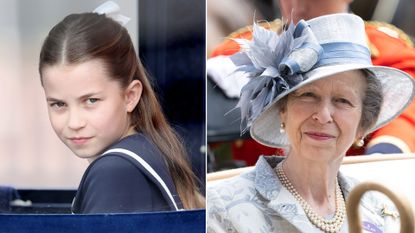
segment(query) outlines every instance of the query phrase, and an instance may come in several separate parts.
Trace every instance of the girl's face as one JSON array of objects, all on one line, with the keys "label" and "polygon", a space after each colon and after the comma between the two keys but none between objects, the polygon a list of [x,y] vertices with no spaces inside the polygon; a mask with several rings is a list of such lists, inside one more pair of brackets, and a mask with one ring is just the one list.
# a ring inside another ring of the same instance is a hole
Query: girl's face
[{"label": "girl's face", "polygon": [[301,156],[310,160],[322,160],[329,161],[342,157],[350,146],[359,138],[363,136],[363,132],[359,126],[362,113],[362,103],[366,86],[366,81],[361,72],[357,71],[350,71],[341,73],[332,77],[319,80],[298,89],[289,96],[286,107],[281,113],[281,119],[285,126],[286,132],[291,144],[291,150],[290,155]]},{"label": "girl's face", "polygon": [[95,59],[80,64],[72,65],[55,65],[44,68],[43,73],[43,85],[48,106],[48,111],[51,124],[58,137],[79,157],[83,158],[87,158],[91,161],[97,157],[109,146],[126,136],[135,132],[131,125],[129,113],[134,109],[138,102],[141,94],[141,83],[138,81],[134,81],[124,90],[117,81],[111,80],[105,69],[104,63],[100,60]]}]

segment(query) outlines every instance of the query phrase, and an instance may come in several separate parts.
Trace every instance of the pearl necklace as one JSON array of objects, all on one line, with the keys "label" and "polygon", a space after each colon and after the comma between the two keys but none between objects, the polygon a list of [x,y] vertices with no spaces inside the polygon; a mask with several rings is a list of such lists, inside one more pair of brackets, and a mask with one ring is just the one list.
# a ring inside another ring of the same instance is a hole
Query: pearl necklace
[{"label": "pearl necklace", "polygon": [[275,170],[278,177],[282,184],[299,202],[311,223],[323,231],[327,233],[334,233],[339,231],[342,226],[344,222],[346,213],[345,202],[337,180],[336,178],[336,211],[334,217],[328,220],[322,217],[313,211],[311,207],[300,195],[291,183],[285,174],[282,167],[282,162],[276,166]]}]

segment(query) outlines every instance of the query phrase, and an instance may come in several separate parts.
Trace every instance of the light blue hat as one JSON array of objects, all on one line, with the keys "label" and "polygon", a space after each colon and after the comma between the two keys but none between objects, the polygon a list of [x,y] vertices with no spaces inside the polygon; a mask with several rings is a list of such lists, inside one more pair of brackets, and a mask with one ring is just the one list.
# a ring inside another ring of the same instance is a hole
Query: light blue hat
[{"label": "light blue hat", "polygon": [[237,67],[233,75],[248,77],[250,81],[242,88],[240,100],[237,106],[241,108],[241,131],[250,128],[250,133],[253,139],[262,144],[272,147],[287,147],[289,143],[286,135],[280,133],[280,116],[275,103],[282,98],[297,89],[314,81],[342,72],[363,69],[371,71],[381,82],[384,99],[377,123],[368,131],[371,132],[386,124],[400,114],[411,102],[415,93],[415,84],[411,76],[397,69],[381,66],[374,66],[371,61],[370,51],[367,46],[365,29],[363,20],[358,16],[351,14],[333,14],[319,17],[306,21],[301,21],[296,25],[292,24],[287,27],[281,35],[254,24],[252,41],[236,39],[242,48],[240,52],[230,57],[232,61]]}]

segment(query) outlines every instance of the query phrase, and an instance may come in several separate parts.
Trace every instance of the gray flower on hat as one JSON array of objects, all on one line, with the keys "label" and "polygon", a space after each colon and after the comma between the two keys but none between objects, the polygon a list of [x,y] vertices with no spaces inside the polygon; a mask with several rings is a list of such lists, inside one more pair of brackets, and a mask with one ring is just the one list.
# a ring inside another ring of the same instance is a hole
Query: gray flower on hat
[{"label": "gray flower on hat", "polygon": [[257,118],[265,108],[269,106],[277,96],[301,82],[304,78],[302,74],[310,70],[318,61],[323,50],[305,21],[301,21],[296,25],[292,23],[279,35],[275,32],[264,28],[254,23],[253,28],[253,40],[235,39],[242,51],[230,57],[231,61],[237,66],[233,74],[241,75],[250,78],[250,81],[245,85],[241,91],[241,96],[236,108],[241,108],[241,133],[245,132],[253,120]]}]

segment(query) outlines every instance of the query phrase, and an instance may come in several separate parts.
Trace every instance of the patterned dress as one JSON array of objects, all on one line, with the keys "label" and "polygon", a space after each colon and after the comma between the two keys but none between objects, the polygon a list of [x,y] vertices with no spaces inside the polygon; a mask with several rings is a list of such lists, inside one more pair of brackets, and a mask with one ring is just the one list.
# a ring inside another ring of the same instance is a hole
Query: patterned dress
[{"label": "patterned dress", "polygon": [[[298,202],[294,197],[281,183],[273,168],[283,159],[273,156],[268,157],[260,157],[253,170],[233,178],[208,184],[207,193],[207,232],[214,233],[232,232],[249,233],[264,233],[268,232],[287,233],[296,233],[300,232],[309,233],[321,233],[322,231],[313,225],[308,219],[305,213]],[[398,220],[391,217],[385,217],[381,214],[385,207],[390,210],[394,208],[390,201],[378,194],[371,192],[364,196],[360,203],[360,211],[364,232],[398,232],[399,224]],[[357,182],[339,173],[338,178],[339,184],[346,199],[352,188]],[[347,219],[339,232],[344,233],[348,232]]]}]

